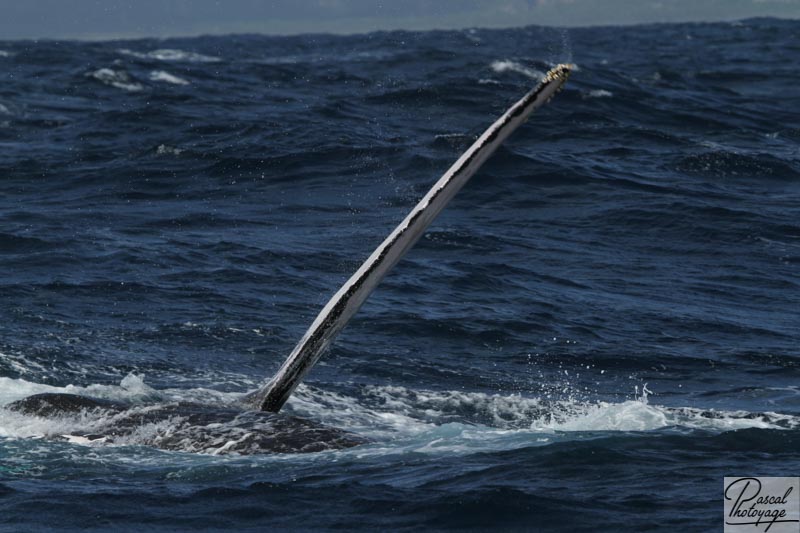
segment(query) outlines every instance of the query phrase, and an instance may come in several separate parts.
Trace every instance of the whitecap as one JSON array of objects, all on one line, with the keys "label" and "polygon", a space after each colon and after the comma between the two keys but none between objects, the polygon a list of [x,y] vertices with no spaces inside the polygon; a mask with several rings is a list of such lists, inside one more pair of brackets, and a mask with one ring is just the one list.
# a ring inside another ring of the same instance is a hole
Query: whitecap
[{"label": "whitecap", "polygon": [[613,93],[607,90],[601,89],[594,89],[589,91],[588,97],[593,98],[605,98],[612,97]]},{"label": "whitecap", "polygon": [[122,379],[119,385],[108,385],[94,384],[83,387],[70,384],[63,387],[54,386],[28,381],[20,378],[16,379],[0,377],[0,406],[10,403],[35,394],[48,393],[61,393],[81,395],[113,400],[132,401],[141,401],[151,399],[161,399],[163,395],[144,383],[144,375],[130,374]]},{"label": "whitecap", "polygon": [[274,57],[266,57],[255,62],[267,65],[282,65],[286,64],[293,65],[302,62],[306,62],[306,60],[301,59],[296,56],[278,56]]},{"label": "whitecap", "polygon": [[445,133],[443,134],[438,134],[433,137],[437,140],[450,140],[454,139],[457,140],[468,139],[472,139],[472,136],[464,133]]},{"label": "whitecap", "polygon": [[12,55],[13,54],[9,52],[4,50],[0,50],[0,57],[11,57]]},{"label": "whitecap", "polygon": [[148,57],[146,53],[137,52],[129,49],[117,49],[118,52],[123,54],[141,59],[148,59]]},{"label": "whitecap", "polygon": [[494,72],[499,73],[509,72],[509,71],[518,73],[540,82],[546,74],[538,70],[527,67],[517,62],[509,60],[499,60],[491,63],[491,67]]},{"label": "whitecap", "polygon": [[0,104],[0,115],[10,115],[12,114],[8,107],[1,103]]},{"label": "whitecap", "polygon": [[159,155],[174,155],[176,156],[181,154],[184,150],[174,147],[162,144],[157,147],[156,153]]},{"label": "whitecap", "polygon": [[155,81],[160,81],[172,84],[179,85],[187,85],[190,83],[184,79],[162,70],[158,70],[156,71],[150,71],[150,80]]},{"label": "whitecap", "polygon": [[184,51],[179,49],[159,49],[146,52],[139,52],[128,49],[119,49],[118,52],[127,55],[141,59],[153,59],[162,61],[189,62],[218,62],[222,60],[218,57],[206,55],[193,52]]},{"label": "whitecap", "polygon": [[114,70],[107,68],[102,68],[86,74],[87,77],[93,78],[107,85],[131,92],[135,92],[143,90],[144,86],[133,80],[127,72],[123,70]]},{"label": "whitecap", "polygon": [[473,28],[469,28],[464,32],[464,36],[470,41],[477,44],[483,41],[479,35],[477,29]]}]

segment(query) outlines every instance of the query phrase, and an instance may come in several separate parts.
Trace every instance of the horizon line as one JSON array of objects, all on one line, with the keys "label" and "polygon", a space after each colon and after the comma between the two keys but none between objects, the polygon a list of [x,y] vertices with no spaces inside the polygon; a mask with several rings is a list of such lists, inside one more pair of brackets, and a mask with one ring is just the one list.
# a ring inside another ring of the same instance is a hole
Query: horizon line
[{"label": "horizon line", "polygon": [[508,25],[504,24],[477,26],[446,25],[413,27],[379,27],[371,29],[339,30],[330,28],[310,31],[265,31],[241,29],[210,29],[179,31],[174,33],[142,32],[80,33],[66,34],[62,36],[26,37],[7,39],[0,39],[0,42],[36,42],[45,41],[52,42],[65,41],[90,42],[183,39],[205,37],[221,37],[251,35],[269,37],[332,36],[354,36],[381,33],[406,32],[408,33],[480,30],[496,31],[534,27],[560,30],[649,26],[696,24],[706,24],[743,23],[747,21],[764,20],[799,21],[800,17],[770,15],[721,19],[698,19],[588,24],[579,23],[571,24],[536,24]]}]

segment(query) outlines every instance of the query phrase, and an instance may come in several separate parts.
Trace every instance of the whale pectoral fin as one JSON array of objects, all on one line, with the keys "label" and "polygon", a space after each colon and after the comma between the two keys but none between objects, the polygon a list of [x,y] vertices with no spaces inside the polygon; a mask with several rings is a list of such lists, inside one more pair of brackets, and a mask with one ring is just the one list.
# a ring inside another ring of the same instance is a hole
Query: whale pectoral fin
[{"label": "whale pectoral fin", "polygon": [[570,65],[558,65],[547,73],[541,83],[513,105],[480,136],[474,144],[462,154],[404,219],[376,249],[325,306],[275,375],[267,384],[244,398],[243,402],[261,410],[278,412],[299,383],[319,359],[336,335],[341,331],[388,272],[413,246],[431,222],[470,178],[517,127],[524,123],[531,113],[551,99],[563,86],[570,74]]}]

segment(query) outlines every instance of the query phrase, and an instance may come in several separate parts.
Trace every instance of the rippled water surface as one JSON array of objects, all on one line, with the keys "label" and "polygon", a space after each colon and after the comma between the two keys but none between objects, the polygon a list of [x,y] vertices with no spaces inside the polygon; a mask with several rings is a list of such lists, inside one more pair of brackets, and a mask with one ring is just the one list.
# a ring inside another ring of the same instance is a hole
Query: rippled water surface
[{"label": "rippled water surface", "polygon": [[286,407],[288,414],[353,433],[368,443],[344,450],[301,454],[227,454],[226,438],[166,451],[150,445],[175,431],[180,419],[152,423],[113,443],[76,444],[53,437],[104,428],[107,414],[89,412],[53,421],[0,408],[0,528],[11,530],[80,529],[298,528],[387,529],[709,530],[721,528],[723,475],[797,475],[800,470],[800,76],[800,23],[764,19],[732,23],[561,30],[536,28],[300,37],[239,36],[108,42],[0,42],[0,407],[38,392],[70,392],[129,403],[135,408],[189,401],[211,406],[229,405],[274,372],[327,299],[483,129],[558,61],[578,66],[564,91],[532,117],[465,188],[370,299]]}]

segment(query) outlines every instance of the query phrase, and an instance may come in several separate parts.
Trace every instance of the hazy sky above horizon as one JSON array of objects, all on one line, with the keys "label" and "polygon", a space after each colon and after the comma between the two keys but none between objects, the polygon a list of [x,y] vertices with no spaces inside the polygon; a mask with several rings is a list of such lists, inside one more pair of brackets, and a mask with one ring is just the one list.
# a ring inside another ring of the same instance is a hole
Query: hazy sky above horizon
[{"label": "hazy sky above horizon", "polygon": [[352,33],[378,30],[524,26],[533,24],[561,26],[610,25],[661,22],[729,20],[761,16],[800,18],[800,0],[440,0],[150,0],[0,0],[0,40],[43,38],[76,38],[80,39],[239,33],[291,34],[317,32]]}]

